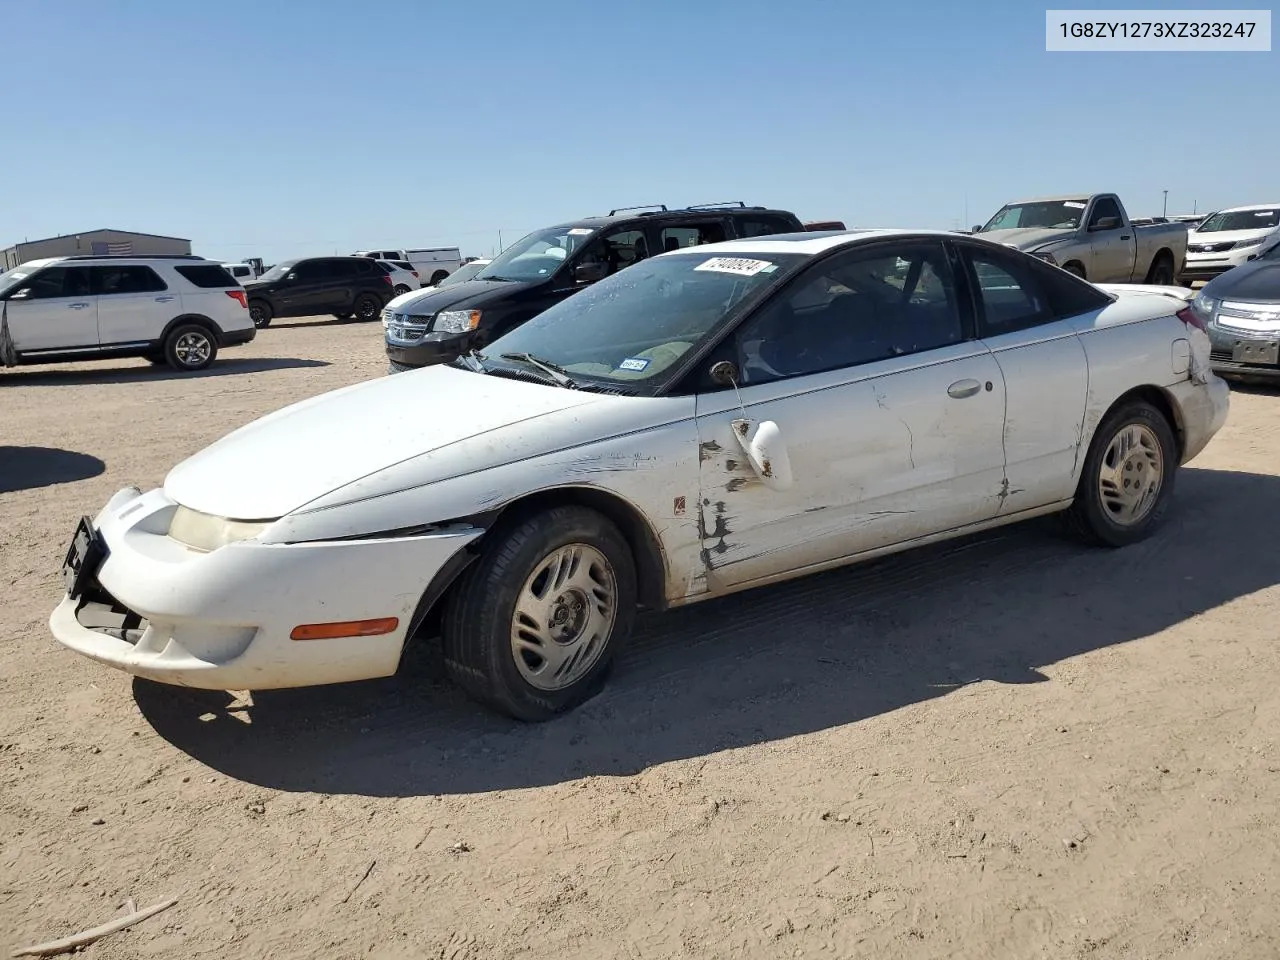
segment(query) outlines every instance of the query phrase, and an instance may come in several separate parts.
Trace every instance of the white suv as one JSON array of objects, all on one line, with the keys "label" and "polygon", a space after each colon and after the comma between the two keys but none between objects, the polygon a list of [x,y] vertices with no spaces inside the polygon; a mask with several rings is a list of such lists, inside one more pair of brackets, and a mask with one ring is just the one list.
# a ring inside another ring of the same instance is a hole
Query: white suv
[{"label": "white suv", "polygon": [[201,370],[213,362],[219,348],[247,343],[256,336],[243,287],[221,264],[193,256],[148,257],[78,256],[33,260],[0,274],[0,366],[137,356],[184,371]]}]

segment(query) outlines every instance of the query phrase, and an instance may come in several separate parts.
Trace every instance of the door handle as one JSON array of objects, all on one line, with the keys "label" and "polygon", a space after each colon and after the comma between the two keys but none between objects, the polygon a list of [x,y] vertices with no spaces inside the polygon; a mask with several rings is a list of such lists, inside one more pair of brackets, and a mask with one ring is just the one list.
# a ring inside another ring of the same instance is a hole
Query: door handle
[{"label": "door handle", "polygon": [[948,394],[953,398],[960,399],[970,397],[978,393],[981,389],[981,383],[973,379],[964,379],[951,384],[948,389]]},{"label": "door handle", "polygon": [[1126,240],[1130,239],[1130,235],[1122,235],[1119,239]]},{"label": "door handle", "polygon": [[87,308],[90,304],[86,302],[79,302],[68,304],[68,308],[76,310]]},{"label": "door handle", "polygon": [[176,299],[173,295],[167,295],[165,296],[159,296],[155,298],[156,302],[164,303],[171,302]]}]

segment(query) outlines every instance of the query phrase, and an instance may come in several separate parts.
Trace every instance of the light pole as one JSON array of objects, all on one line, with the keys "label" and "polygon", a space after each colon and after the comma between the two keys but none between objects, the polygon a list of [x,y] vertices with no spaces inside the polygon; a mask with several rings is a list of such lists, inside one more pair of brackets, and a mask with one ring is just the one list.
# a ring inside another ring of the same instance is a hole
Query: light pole
[{"label": "light pole", "polygon": [[1163,206],[1162,216],[1167,216],[1167,200],[1168,190],[1163,190],[1164,201]]}]

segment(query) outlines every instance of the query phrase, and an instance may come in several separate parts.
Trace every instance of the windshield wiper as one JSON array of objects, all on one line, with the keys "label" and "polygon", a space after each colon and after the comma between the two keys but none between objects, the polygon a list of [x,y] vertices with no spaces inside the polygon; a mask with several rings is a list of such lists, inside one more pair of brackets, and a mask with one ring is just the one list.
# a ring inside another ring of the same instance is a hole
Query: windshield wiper
[{"label": "windshield wiper", "polygon": [[551,362],[536,357],[526,352],[500,354],[501,358],[525,363],[541,370],[558,385],[571,389],[578,389],[578,384],[566,374],[563,368]]},{"label": "windshield wiper", "polygon": [[477,276],[472,279],[490,281],[488,280],[503,282],[518,282],[513,279],[501,276],[489,275],[491,276]]}]

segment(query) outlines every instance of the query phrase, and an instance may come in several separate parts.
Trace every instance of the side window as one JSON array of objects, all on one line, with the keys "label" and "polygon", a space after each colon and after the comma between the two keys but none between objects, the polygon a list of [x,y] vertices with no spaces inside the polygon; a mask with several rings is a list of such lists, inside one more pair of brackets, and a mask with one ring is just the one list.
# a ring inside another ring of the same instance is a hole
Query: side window
[{"label": "side window", "polygon": [[[1088,228],[1095,228],[1104,218],[1113,218],[1117,221],[1121,220],[1121,214],[1118,204],[1114,198],[1105,197],[1098,200],[1093,207],[1088,224]],[[1121,226],[1119,222],[1115,226]]]},{"label": "side window", "polygon": [[941,242],[918,241],[839,253],[811,267],[790,283],[738,331],[739,364],[743,382],[753,384],[838,369],[952,345],[964,339],[963,324],[947,256]]},{"label": "side window", "polygon": [[315,281],[327,278],[329,274],[325,267],[325,260],[310,260],[297,263],[291,272],[301,281]]},{"label": "side window", "polygon": [[374,260],[363,260],[352,262],[339,262],[338,275],[349,275],[353,273],[359,275],[375,275],[381,273],[387,273],[391,272],[384,264]]},{"label": "side window", "polygon": [[86,296],[90,294],[90,285],[88,269],[81,267],[53,267],[40,272],[28,282],[27,286],[31,289],[30,299],[46,299],[67,297]]},{"label": "side window", "polygon": [[765,216],[741,217],[735,219],[738,236],[745,238],[791,232],[795,230],[793,226],[780,218]]},{"label": "side window", "polygon": [[582,254],[581,263],[596,262],[603,262],[606,266],[608,274],[613,274],[649,256],[648,245],[643,230],[627,229],[604,234],[592,240]]},{"label": "side window", "polygon": [[1025,329],[1055,319],[1040,283],[1028,265],[1014,258],[993,251],[969,249],[966,254],[972,266],[979,303],[979,326],[981,336],[993,336]]},{"label": "side window", "polygon": [[660,240],[663,252],[699,245],[724,241],[727,237],[723,223],[718,221],[699,224],[685,224],[667,227],[661,231]]},{"label": "side window", "polygon": [[167,285],[149,266],[98,266],[90,268],[93,279],[93,292],[100,295],[111,295],[134,294],[163,291],[167,289]]}]

